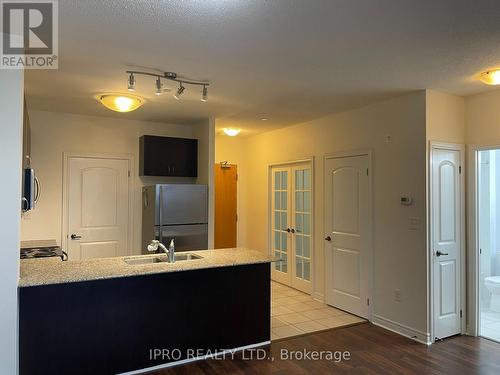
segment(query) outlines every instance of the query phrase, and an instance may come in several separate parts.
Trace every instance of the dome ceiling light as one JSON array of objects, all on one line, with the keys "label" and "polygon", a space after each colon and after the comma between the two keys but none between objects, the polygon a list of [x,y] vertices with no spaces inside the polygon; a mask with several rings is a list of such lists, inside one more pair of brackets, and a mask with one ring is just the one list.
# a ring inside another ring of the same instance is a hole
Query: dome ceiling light
[{"label": "dome ceiling light", "polygon": [[236,128],[224,128],[223,131],[226,135],[234,137],[235,136],[239,134],[241,130]]},{"label": "dome ceiling light", "polygon": [[500,69],[495,69],[493,70],[485,71],[479,75],[478,79],[482,82],[489,85],[499,85],[500,83]]},{"label": "dome ceiling light", "polygon": [[144,100],[137,96],[125,94],[102,94],[96,98],[107,108],[114,111],[119,112],[129,112],[133,111],[137,109],[144,104]]}]

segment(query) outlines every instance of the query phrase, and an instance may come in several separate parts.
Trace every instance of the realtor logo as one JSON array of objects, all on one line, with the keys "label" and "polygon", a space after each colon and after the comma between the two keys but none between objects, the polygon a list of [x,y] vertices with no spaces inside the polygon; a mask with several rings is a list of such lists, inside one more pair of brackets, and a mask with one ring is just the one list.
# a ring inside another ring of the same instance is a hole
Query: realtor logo
[{"label": "realtor logo", "polygon": [[58,69],[58,8],[57,0],[1,0],[1,19],[2,27],[0,68],[5,69]]}]

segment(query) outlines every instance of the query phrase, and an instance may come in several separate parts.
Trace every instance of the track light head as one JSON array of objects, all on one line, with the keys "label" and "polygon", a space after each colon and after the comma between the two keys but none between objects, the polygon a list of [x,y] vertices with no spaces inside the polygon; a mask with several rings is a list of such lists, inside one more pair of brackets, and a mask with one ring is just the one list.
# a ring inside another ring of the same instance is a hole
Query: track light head
[{"label": "track light head", "polygon": [[201,101],[203,102],[207,102],[208,100],[208,90],[207,86],[204,85],[202,90],[202,94]]},{"label": "track light head", "polygon": [[161,96],[163,93],[163,85],[161,81],[160,77],[157,77],[156,82],[155,80],[156,93],[154,93],[158,96]]},{"label": "track light head", "polygon": [[131,92],[135,91],[135,78],[133,73],[130,73],[130,74],[128,78],[128,91],[132,91]]},{"label": "track light head", "polygon": [[183,94],[185,90],[185,88],[182,84],[182,82],[181,82],[179,87],[177,91],[174,95],[174,98],[178,100],[180,100],[180,98]]}]

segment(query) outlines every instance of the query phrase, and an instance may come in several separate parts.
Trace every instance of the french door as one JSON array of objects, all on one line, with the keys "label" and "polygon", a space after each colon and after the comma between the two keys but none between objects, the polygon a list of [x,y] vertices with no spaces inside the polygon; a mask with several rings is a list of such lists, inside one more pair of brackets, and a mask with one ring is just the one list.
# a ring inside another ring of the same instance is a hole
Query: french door
[{"label": "french door", "polygon": [[311,294],[311,283],[312,231],[312,180],[311,167],[309,163],[296,164],[272,168],[271,195],[272,199],[271,206],[271,216],[272,250],[275,257],[284,260],[273,264],[272,279]]}]

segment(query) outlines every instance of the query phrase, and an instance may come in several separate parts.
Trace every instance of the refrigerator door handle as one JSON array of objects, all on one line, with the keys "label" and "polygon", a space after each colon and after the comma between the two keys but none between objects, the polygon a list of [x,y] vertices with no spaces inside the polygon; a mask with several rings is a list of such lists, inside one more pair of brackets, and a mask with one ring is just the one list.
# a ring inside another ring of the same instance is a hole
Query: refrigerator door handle
[{"label": "refrigerator door handle", "polygon": [[143,201],[144,207],[148,207],[149,206],[147,190],[144,188],[142,189],[143,197]]}]

